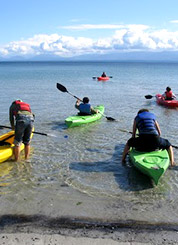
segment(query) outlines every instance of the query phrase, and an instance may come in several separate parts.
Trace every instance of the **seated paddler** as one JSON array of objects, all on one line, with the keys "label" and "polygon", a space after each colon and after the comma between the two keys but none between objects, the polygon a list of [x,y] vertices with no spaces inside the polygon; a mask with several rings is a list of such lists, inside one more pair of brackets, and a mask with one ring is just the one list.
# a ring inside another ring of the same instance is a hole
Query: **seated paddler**
[{"label": "seated paddler", "polygon": [[98,111],[93,109],[93,108],[89,102],[89,98],[88,97],[84,97],[82,101],[79,99],[78,98],[75,104],[75,108],[79,110],[78,116],[79,115],[80,115],[84,116],[98,113]]}]

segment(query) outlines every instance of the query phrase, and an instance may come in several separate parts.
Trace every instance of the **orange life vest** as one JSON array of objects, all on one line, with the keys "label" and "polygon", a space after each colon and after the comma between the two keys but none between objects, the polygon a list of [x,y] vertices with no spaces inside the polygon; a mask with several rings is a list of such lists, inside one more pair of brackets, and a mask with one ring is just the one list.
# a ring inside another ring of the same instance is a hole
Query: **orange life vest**
[{"label": "orange life vest", "polygon": [[168,98],[172,99],[173,98],[173,94],[172,91],[168,91],[170,92],[166,91],[165,93],[166,95],[166,99],[170,99]]}]

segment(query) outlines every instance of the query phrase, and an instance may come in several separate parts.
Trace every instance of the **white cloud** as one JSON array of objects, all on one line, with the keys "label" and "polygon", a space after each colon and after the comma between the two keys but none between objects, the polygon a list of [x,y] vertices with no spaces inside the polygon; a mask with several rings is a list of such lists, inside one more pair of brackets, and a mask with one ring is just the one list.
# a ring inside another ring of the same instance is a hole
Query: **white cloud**
[{"label": "white cloud", "polygon": [[134,30],[134,29],[136,30],[140,29],[141,30],[145,30],[149,28],[149,26],[145,25],[133,25],[135,24],[129,25],[113,24],[81,24],[79,25],[75,25],[63,26],[59,27],[59,28],[71,30],[87,30],[104,29],[116,29],[127,28],[131,29],[130,28]]},{"label": "white cloud", "polygon": [[178,20],[173,20],[169,22],[172,23],[176,23],[177,25],[178,21]]},{"label": "white cloud", "polygon": [[117,29],[123,27],[123,25],[106,24],[100,24],[96,25],[90,24],[80,24],[82,25],[77,25],[65,26],[59,27],[63,29],[76,30],[82,30],[97,29]]},{"label": "white cloud", "polygon": [[[55,34],[49,35],[44,34],[36,35],[33,37],[26,40],[17,41],[11,42],[4,46],[0,48],[0,55],[4,57],[19,56],[32,56],[46,54],[52,54],[58,55],[64,57],[70,57],[78,55],[86,54],[107,53],[125,51],[167,51],[169,50],[174,51],[178,51],[178,31],[173,32],[166,30],[154,30],[147,26],[143,25],[118,25],[112,36],[106,38],[92,39],[92,38],[67,36]],[[88,25],[92,28],[107,28],[113,28],[113,25]]]}]

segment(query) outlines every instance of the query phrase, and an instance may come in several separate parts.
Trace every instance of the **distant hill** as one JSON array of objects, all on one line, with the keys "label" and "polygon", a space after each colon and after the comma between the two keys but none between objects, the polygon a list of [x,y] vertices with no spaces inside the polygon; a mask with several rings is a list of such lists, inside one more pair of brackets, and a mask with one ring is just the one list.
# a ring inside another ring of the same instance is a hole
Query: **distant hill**
[{"label": "distant hill", "polygon": [[178,62],[178,52],[168,51],[170,52],[131,52],[113,53],[101,55],[95,54],[82,55],[78,56],[70,57],[66,58],[55,55],[40,55],[32,57],[14,56],[15,57],[6,58],[0,57],[0,61],[157,61],[168,62],[166,61]]}]

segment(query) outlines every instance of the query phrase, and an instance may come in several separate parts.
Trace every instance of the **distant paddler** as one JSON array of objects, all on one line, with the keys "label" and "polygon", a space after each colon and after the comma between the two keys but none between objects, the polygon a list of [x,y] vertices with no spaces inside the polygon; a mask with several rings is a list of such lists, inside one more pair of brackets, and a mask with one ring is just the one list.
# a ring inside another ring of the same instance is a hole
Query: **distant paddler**
[{"label": "distant paddler", "polygon": [[176,96],[172,91],[170,87],[166,87],[166,90],[163,95],[162,95],[165,100],[172,100],[176,99]]},{"label": "distant paddler", "polygon": [[101,76],[102,77],[107,77],[106,73],[104,71]]}]

